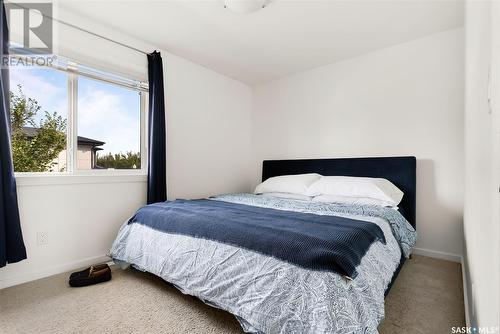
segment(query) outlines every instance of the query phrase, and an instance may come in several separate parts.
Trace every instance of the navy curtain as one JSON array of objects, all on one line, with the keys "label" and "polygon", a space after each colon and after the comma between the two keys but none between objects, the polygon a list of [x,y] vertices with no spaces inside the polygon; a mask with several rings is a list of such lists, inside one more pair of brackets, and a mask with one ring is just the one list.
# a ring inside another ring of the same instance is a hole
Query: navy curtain
[{"label": "navy curtain", "polygon": [[166,146],[165,113],[163,70],[161,54],[156,51],[147,55],[148,59],[149,95],[148,140],[148,177],[147,204],[166,201],[167,197],[166,192]]},{"label": "navy curtain", "polygon": [[[10,135],[11,127],[10,118],[9,79],[7,67],[0,70],[0,141],[0,267],[4,267],[8,263],[13,263],[26,259],[26,251],[23,240],[20,223],[16,188],[11,151],[11,140]],[[0,0],[1,5],[0,10],[2,12],[0,16],[1,24],[0,29],[2,30],[0,35],[2,48],[1,49],[1,58],[8,57],[8,32],[4,2]]]}]

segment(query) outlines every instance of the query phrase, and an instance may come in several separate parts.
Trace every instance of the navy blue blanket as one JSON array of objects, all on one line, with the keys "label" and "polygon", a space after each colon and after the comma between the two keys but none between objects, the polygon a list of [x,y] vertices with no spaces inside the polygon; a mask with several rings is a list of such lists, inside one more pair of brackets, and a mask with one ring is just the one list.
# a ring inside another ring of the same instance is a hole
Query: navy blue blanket
[{"label": "navy blue blanket", "polygon": [[357,276],[356,267],[372,243],[378,240],[385,243],[384,235],[380,227],[373,223],[333,216],[319,215],[279,210],[225,202],[201,199],[203,200],[178,200],[152,204],[139,209],[129,223],[138,223],[160,231],[216,241],[265,254],[309,269],[333,271],[352,278]]}]

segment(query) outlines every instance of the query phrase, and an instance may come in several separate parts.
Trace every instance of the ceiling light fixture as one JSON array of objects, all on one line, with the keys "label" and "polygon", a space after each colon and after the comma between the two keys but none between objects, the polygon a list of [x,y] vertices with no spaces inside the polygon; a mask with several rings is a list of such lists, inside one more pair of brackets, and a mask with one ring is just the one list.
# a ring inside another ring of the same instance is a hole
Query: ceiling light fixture
[{"label": "ceiling light fixture", "polygon": [[224,0],[224,8],[231,10],[233,12],[241,14],[246,14],[254,12],[265,7],[270,0]]}]

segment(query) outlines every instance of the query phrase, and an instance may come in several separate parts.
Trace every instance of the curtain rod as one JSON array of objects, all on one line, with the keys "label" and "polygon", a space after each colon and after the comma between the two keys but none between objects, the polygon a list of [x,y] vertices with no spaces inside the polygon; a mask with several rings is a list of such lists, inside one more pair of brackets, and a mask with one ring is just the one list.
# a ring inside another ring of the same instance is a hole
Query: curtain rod
[{"label": "curtain rod", "polygon": [[[145,55],[148,55],[149,53],[137,48],[131,46],[104,36],[85,29],[75,25],[59,19],[53,18],[55,17],[50,17],[42,13],[42,16],[50,19],[57,22],[80,31],[87,33],[94,36],[108,41],[121,46],[132,50]],[[29,10],[29,8],[25,7],[18,3],[10,2],[9,1],[9,5],[13,5],[20,8],[27,9]]]},{"label": "curtain rod", "polygon": [[72,24],[58,19],[53,18],[51,19],[62,24],[87,33],[94,36],[108,41],[121,46],[132,50],[142,54],[147,55],[148,53],[144,51],[126,44],[112,39],[104,36],[85,29]]}]

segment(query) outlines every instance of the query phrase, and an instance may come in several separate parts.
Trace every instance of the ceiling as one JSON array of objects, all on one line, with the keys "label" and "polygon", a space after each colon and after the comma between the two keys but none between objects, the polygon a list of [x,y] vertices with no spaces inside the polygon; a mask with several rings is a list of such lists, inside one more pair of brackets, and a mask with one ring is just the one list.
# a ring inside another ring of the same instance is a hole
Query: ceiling
[{"label": "ceiling", "polygon": [[92,29],[91,21],[95,21],[205,66],[225,75],[251,85],[263,83],[289,74],[324,65],[434,33],[463,25],[463,2],[440,0],[355,1],[274,0],[266,8],[250,14],[236,14],[224,9],[222,0],[110,1],[67,1],[61,4],[64,10],[90,19],[88,29]]}]

